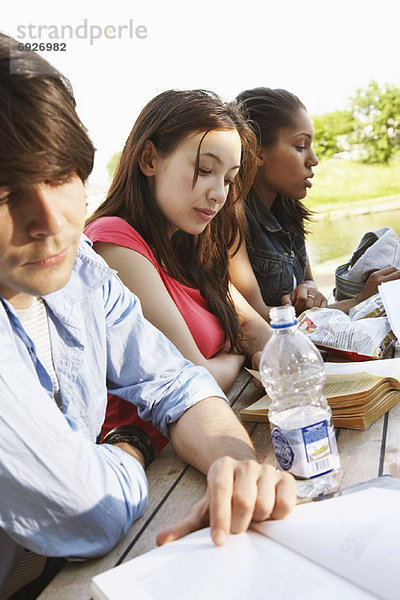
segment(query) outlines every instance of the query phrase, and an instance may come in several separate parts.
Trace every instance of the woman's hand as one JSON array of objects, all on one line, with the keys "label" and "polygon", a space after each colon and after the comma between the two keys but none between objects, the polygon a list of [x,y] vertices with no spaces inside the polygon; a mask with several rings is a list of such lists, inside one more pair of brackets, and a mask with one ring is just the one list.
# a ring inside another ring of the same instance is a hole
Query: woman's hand
[{"label": "woman's hand", "polygon": [[208,485],[206,495],[193,506],[182,520],[171,527],[159,533],[157,537],[157,544],[162,545],[209,525],[211,529],[211,537],[216,545],[223,545],[229,533],[239,533],[247,530],[252,521],[262,521],[268,519],[280,519],[286,516],[293,508],[296,502],[296,482],[290,473],[278,471],[266,462],[261,464],[254,460],[236,460],[228,455],[214,461],[210,467],[207,480]]},{"label": "woman's hand", "polygon": [[261,355],[262,355],[262,351],[258,351],[252,355],[252,369],[255,370],[259,371]]},{"label": "woman's hand", "polygon": [[357,295],[356,299],[357,303],[359,303],[365,300],[374,295],[378,292],[378,287],[381,283],[386,282],[400,278],[400,268],[393,266],[384,269],[378,270],[372,273],[368,278],[361,292]]},{"label": "woman's hand", "polygon": [[400,278],[400,268],[392,266],[374,272],[369,276],[362,290],[356,297],[342,300],[329,305],[329,308],[338,309],[348,314],[353,307],[374,295],[378,292],[378,286],[382,283],[394,280]]},{"label": "woman's hand", "polygon": [[327,307],[328,303],[325,297],[317,288],[314,282],[306,282],[296,287],[290,294],[284,295],[281,299],[281,305],[293,305],[295,308],[296,314],[300,314],[302,312],[315,306],[323,308]]}]

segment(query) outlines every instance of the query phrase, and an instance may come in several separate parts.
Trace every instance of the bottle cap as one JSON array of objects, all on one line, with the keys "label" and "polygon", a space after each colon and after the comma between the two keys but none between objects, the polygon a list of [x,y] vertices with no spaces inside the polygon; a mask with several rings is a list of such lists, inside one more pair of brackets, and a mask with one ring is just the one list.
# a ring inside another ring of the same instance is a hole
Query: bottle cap
[{"label": "bottle cap", "polygon": [[279,329],[283,328],[290,327],[297,325],[297,320],[294,307],[291,305],[286,305],[282,306],[273,307],[270,311],[270,323],[271,327],[275,329]]}]

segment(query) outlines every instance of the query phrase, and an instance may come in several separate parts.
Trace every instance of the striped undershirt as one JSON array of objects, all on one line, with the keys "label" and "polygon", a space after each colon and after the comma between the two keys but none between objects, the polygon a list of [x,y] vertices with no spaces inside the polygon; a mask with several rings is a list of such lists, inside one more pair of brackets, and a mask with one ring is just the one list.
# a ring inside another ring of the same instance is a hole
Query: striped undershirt
[{"label": "striped undershirt", "polygon": [[59,386],[53,363],[48,322],[48,318],[46,305],[42,298],[35,297],[30,308],[16,311],[19,318],[25,329],[33,341],[40,361],[44,365],[50,376],[54,387],[54,398],[58,406],[61,407],[61,402]]}]

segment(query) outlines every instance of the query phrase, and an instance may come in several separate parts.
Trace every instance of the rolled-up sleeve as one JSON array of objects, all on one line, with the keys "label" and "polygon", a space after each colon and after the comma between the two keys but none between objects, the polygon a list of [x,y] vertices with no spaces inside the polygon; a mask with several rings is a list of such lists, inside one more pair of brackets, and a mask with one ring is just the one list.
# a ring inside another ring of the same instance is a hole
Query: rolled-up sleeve
[{"label": "rolled-up sleeve", "polygon": [[109,281],[106,291],[107,329],[107,343],[108,387],[114,393],[137,406],[140,418],[151,421],[168,437],[168,424],[176,422],[187,409],[203,399],[214,395],[226,399],[225,395],[207,369],[194,365],[183,357],[173,344],[157,329],[143,317],[139,300],[115,277]]},{"label": "rolled-up sleeve", "polygon": [[[82,284],[83,274],[73,274],[68,285],[70,290],[56,292],[46,299],[50,310],[50,327],[53,354],[63,402],[63,414],[43,385],[34,352],[16,331],[15,317],[0,310],[0,338],[2,342],[0,357],[0,527],[13,542],[43,555],[83,558],[104,554],[125,534],[135,520],[145,512],[148,495],[147,479],[139,462],[116,446],[93,444],[104,413],[107,387],[137,406],[141,418],[150,419],[167,436],[169,424],[177,420],[190,406],[209,396],[226,397],[208,371],[185,360],[165,336],[144,319],[138,300],[101,261],[87,252],[79,262],[81,270],[87,269],[87,280],[94,283],[91,287]],[[0,561],[7,548],[0,547]]]}]

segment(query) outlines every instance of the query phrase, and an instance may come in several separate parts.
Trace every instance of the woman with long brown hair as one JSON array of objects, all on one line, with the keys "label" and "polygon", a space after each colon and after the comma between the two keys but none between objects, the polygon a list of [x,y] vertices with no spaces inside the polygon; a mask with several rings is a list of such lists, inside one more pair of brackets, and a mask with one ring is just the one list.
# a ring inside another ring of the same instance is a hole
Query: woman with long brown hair
[{"label": "woman with long brown hair", "polygon": [[[245,359],[261,349],[269,334],[269,327],[229,284],[228,260],[229,252],[242,233],[242,220],[239,199],[245,197],[249,190],[256,170],[256,138],[239,108],[230,106],[213,93],[201,90],[183,91],[170,90],[161,94],[149,102],[139,116],[124,147],[117,171],[106,199],[90,218],[86,233],[94,243],[94,247],[119,274],[122,280],[141,300],[144,315],[166,335],[189,360],[208,369],[226,392],[230,389]],[[131,406],[114,399],[110,401],[104,431],[117,424],[132,422],[132,417],[127,418],[126,409],[132,412]]]}]

